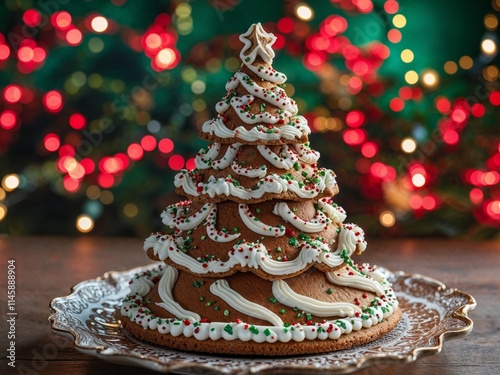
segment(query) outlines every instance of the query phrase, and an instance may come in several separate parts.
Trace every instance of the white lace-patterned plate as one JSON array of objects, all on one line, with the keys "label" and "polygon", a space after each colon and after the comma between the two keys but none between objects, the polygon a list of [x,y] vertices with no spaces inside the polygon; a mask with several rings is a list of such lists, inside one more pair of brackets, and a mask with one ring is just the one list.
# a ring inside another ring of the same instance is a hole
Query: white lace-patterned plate
[{"label": "white lace-patterned plate", "polygon": [[439,353],[445,339],[465,336],[472,330],[473,322],[466,314],[476,306],[474,298],[466,293],[446,287],[442,282],[417,274],[395,273],[383,269],[393,286],[404,315],[395,329],[385,336],[373,342],[354,348],[325,354],[315,355],[266,358],[234,357],[230,358],[170,350],[138,341],[123,331],[115,313],[123,298],[129,293],[128,282],[134,274],[153,268],[155,264],[122,272],[109,272],[96,279],[84,281],[74,286],[69,295],[52,299],[50,306],[52,314],[49,319],[55,333],[72,337],[76,348],[80,351],[112,362],[139,366],[162,372],[171,372],[183,374],[193,374],[206,373],[208,369],[214,374],[252,374],[277,370],[304,374],[347,373],[366,367],[398,362],[413,362],[422,354]]}]

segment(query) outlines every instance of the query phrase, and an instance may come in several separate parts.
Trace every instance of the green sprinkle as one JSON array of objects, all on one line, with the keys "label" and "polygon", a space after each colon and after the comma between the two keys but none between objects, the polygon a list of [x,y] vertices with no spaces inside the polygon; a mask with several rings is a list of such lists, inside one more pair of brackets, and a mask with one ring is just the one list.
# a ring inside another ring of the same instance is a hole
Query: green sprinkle
[{"label": "green sprinkle", "polygon": [[297,239],[294,237],[290,238],[290,239],[288,243],[293,246],[296,246],[297,244]]},{"label": "green sprinkle", "polygon": [[302,174],[303,177],[307,177],[308,175],[309,174],[305,171],[303,171]]},{"label": "green sprinkle", "polygon": [[206,235],[202,235],[201,238],[201,240],[205,240],[207,236]]},{"label": "green sprinkle", "polygon": [[256,213],[260,213],[261,211],[258,207],[256,210]]},{"label": "green sprinkle", "polygon": [[269,301],[272,303],[276,303],[277,301],[277,299],[273,297],[269,297]]},{"label": "green sprinkle", "polygon": [[303,316],[303,314],[302,313],[298,313],[297,316],[297,318],[302,318]]},{"label": "green sprinkle", "polygon": [[295,162],[293,166],[293,167],[297,172],[300,168],[300,166],[298,162]]},{"label": "green sprinkle", "polygon": [[224,310],[224,314],[225,316],[229,316],[230,313],[229,310],[225,309],[227,310]]},{"label": "green sprinkle", "polygon": [[220,307],[219,306],[215,306],[214,309],[215,311],[219,311],[220,309]]},{"label": "green sprinkle", "polygon": [[276,250],[276,252],[281,252],[282,251],[281,247],[277,247]]},{"label": "green sprinkle", "polygon": [[312,320],[312,315],[309,313],[306,314],[306,319],[308,320]]},{"label": "green sprinkle", "polygon": [[254,334],[259,334],[259,330],[254,326],[253,325],[249,327],[249,330]]},{"label": "green sprinkle", "polygon": [[232,335],[233,334],[233,330],[231,326],[232,325],[227,324],[229,325],[227,325],[224,327],[224,331],[226,331],[228,333]]},{"label": "green sprinkle", "polygon": [[204,297],[202,296],[200,296],[199,299],[199,301],[204,301]]},{"label": "green sprinkle", "polygon": [[328,293],[326,294],[332,294],[333,292],[331,288],[328,288],[326,292]]},{"label": "green sprinkle", "polygon": [[234,227],[233,230],[234,232],[238,232],[240,230],[236,227]]},{"label": "green sprinkle", "polygon": [[267,328],[262,332],[267,336],[269,336],[271,333],[271,331]]},{"label": "green sprinkle", "polygon": [[345,329],[347,328],[346,324],[342,321],[338,320],[334,323],[336,324],[342,328]]},{"label": "green sprinkle", "polygon": [[215,331],[215,328],[211,328],[210,331],[213,331],[211,332]]},{"label": "green sprinkle", "polygon": [[281,314],[285,314],[286,312],[286,311],[283,307],[280,311]]},{"label": "green sprinkle", "polygon": [[260,106],[260,112],[264,112],[265,110],[266,105],[265,103],[261,103]]}]

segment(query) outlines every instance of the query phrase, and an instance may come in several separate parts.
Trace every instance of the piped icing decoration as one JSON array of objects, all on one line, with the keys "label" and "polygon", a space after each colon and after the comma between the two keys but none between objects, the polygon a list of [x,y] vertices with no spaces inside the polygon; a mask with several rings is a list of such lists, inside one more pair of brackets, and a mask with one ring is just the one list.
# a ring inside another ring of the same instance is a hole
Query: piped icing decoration
[{"label": "piped icing decoration", "polygon": [[304,162],[310,164],[314,164],[318,161],[320,157],[320,153],[310,148],[309,143],[305,143],[307,144],[295,144],[294,146],[299,156],[299,159]]},{"label": "piped icing decoration", "polygon": [[284,323],[280,317],[268,309],[258,304],[252,302],[242,296],[230,287],[228,282],[224,279],[220,279],[210,285],[210,291],[215,295],[219,297],[236,310],[249,316],[250,316],[267,321],[273,325],[278,326],[282,326]]},{"label": "piped icing decoration", "polygon": [[338,223],[343,223],[347,216],[345,210],[341,207],[335,203],[331,197],[325,197],[327,198],[322,198],[318,200],[317,204],[324,214],[330,218],[333,222]]},{"label": "piped icing decoration", "polygon": [[174,183],[177,188],[182,187],[185,193],[192,196],[196,196],[207,195],[212,198],[220,195],[233,196],[243,200],[247,200],[260,198],[266,193],[279,194],[284,193],[289,191],[301,198],[314,198],[319,194],[323,193],[325,189],[331,189],[335,187],[336,183],[336,179],[331,170],[321,168],[316,173],[312,175],[307,184],[299,180],[294,179],[288,174],[282,175],[270,174],[265,177],[260,179],[252,189],[245,188],[230,176],[226,178],[217,178],[210,176],[206,183],[202,182],[196,182],[187,170],[183,170],[175,176]]},{"label": "piped icing decoration", "polygon": [[325,317],[338,316],[342,317],[351,316],[356,313],[361,313],[362,311],[359,307],[351,303],[341,302],[330,303],[311,298],[294,292],[284,280],[275,280],[273,283],[272,290],[273,294],[278,301],[286,306],[295,307],[320,317]]},{"label": "piped icing decoration", "polygon": [[294,116],[287,124],[282,126],[258,125],[254,126],[248,130],[243,126],[238,126],[233,130],[228,128],[221,117],[206,121],[202,126],[202,132],[217,136],[222,139],[226,139],[237,138],[241,140],[249,142],[262,141],[275,141],[283,139],[288,140],[292,140],[310,134],[310,129],[305,118],[302,116]]},{"label": "piped icing decoration", "polygon": [[208,146],[208,150],[202,149],[198,152],[195,158],[195,165],[197,169],[207,169],[212,166],[212,162],[219,154],[221,147],[221,143],[212,143]]},{"label": "piped icing decoration", "polygon": [[[197,274],[220,273],[232,271],[235,266],[247,267],[250,271],[259,269],[272,276],[284,276],[297,273],[306,269],[313,263],[323,263],[330,267],[336,267],[341,265],[346,261],[350,262],[350,257],[358,245],[357,238],[362,235],[358,233],[362,230],[351,224],[347,224],[341,229],[338,240],[337,248],[333,253],[330,249],[330,245],[317,239],[296,240],[296,244],[301,250],[295,259],[284,261],[274,260],[264,244],[257,242],[245,242],[234,245],[228,253],[229,259],[225,261],[208,257],[204,259],[195,259],[182,251],[184,243],[182,237],[175,237],[169,234],[153,233],[145,241],[143,250],[153,249],[153,253],[162,261],[169,259],[178,265],[187,268],[193,273]],[[224,235],[228,233],[218,232]],[[359,234],[350,233],[354,231]]]},{"label": "piped icing decoration", "polygon": [[329,281],[334,284],[343,286],[347,286],[359,289],[373,292],[380,296],[384,294],[384,290],[381,284],[374,279],[368,275],[363,274],[361,271],[354,267],[347,265],[346,266],[331,272],[326,273],[326,276]]},{"label": "piped icing decoration", "polygon": [[233,241],[239,237],[240,237],[241,233],[229,234],[227,230],[221,229],[223,230],[217,230],[215,226],[216,226],[217,216],[217,205],[213,204],[208,214],[206,221],[206,226],[207,234],[209,238],[216,242],[220,242],[222,243],[229,242]]},{"label": "piped icing decoration", "polygon": [[239,204],[238,209],[240,217],[244,224],[252,231],[261,235],[276,237],[280,237],[284,235],[287,229],[282,225],[275,226],[267,225],[261,222],[259,218],[254,215],[246,204]]},{"label": "piped icing decoration", "polygon": [[290,145],[285,145],[281,146],[280,151],[280,156],[275,153],[268,147],[264,145],[258,145],[257,148],[260,153],[269,163],[278,168],[283,169],[291,169],[298,160],[298,156],[291,149]]},{"label": "piped icing decoration", "polygon": [[132,279],[131,279],[129,283],[130,293],[131,294],[147,295],[155,285],[153,281],[151,279],[147,278],[139,277],[138,276]]},{"label": "piped icing decoration", "polygon": [[265,165],[258,167],[244,167],[240,165],[235,162],[234,161],[231,165],[232,170],[237,174],[243,176],[251,178],[262,178],[266,176],[267,172],[267,168]]},{"label": "piped icing decoration", "polygon": [[[287,323],[265,326],[248,324],[238,319],[234,322],[207,322],[202,319],[193,323],[190,319],[182,319],[166,318],[155,316],[147,306],[148,300],[144,301],[145,294],[131,294],[124,299],[120,312],[124,316],[128,317],[131,321],[141,325],[143,329],[156,331],[161,334],[169,334],[175,337],[178,336],[193,337],[199,341],[223,339],[229,341],[237,339],[244,341],[263,342],[300,342],[305,340],[326,339],[336,339],[343,335],[377,324],[390,316],[398,307],[398,303],[388,282],[384,281],[384,295],[371,301],[368,308],[349,317],[312,323],[307,325],[302,325],[298,323]],[[136,277],[156,280],[164,273],[164,268],[160,267],[136,276]],[[242,310],[245,314],[249,315],[247,310]]]},{"label": "piped icing decoration", "polygon": [[280,202],[275,204],[273,211],[274,214],[282,217],[283,220],[290,223],[303,232],[308,233],[314,233],[326,230],[331,221],[322,211],[316,211],[315,215],[311,220],[307,220],[300,218],[291,210],[287,204],[288,203]]},{"label": "piped icing decoration", "polygon": [[[282,111],[282,113],[276,116],[271,114],[270,112],[264,111],[260,113],[251,113],[251,105],[254,101],[254,97],[251,95],[244,95],[240,97],[234,97],[230,99],[230,104],[233,108],[235,112],[244,123],[249,124],[253,124],[262,123],[269,124],[284,123],[285,115],[287,118],[293,115],[292,113],[287,110]],[[216,109],[219,113],[223,113],[226,109],[225,106],[220,106],[219,103],[216,107]]]},{"label": "piped icing decoration", "polygon": [[272,48],[272,46],[275,42],[277,38],[272,33],[268,33],[263,29],[262,24],[258,23],[252,25],[247,31],[239,36],[240,41],[244,43],[244,45],[240,53],[240,59],[247,65],[253,64],[258,56],[265,62],[269,64],[272,64],[275,54]]},{"label": "piped icing decoration", "polygon": [[182,230],[189,230],[193,229],[198,226],[206,219],[214,205],[215,204],[210,203],[206,203],[200,210],[188,217],[186,217],[186,211],[191,203],[190,201],[184,201],[169,206],[161,213],[162,222],[166,225],[172,228],[176,228]]},{"label": "piped icing decoration", "polygon": [[181,307],[180,304],[175,301],[172,295],[172,290],[177,280],[178,276],[178,271],[174,268],[166,265],[164,273],[159,282],[158,289],[159,298],[163,301],[155,304],[164,309],[176,317],[180,319],[186,319],[192,322],[200,321],[201,317],[197,314]]}]

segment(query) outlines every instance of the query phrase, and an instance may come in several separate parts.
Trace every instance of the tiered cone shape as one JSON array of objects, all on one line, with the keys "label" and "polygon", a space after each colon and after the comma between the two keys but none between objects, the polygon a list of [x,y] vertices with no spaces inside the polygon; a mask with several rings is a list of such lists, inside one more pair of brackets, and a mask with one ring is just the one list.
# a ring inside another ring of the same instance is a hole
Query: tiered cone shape
[{"label": "tiered cone shape", "polygon": [[364,252],[366,245],[363,230],[353,224],[345,224],[346,212],[332,200],[338,189],[334,172],[317,166],[319,153],[310,148],[308,141],[309,128],[304,117],[298,115],[296,102],[287,96],[284,88],[286,76],[272,68],[274,35],[266,33],[260,24],[255,24],[239,39],[245,44],[240,54],[243,65],[226,84],[227,93],[216,106],[218,116],[202,125],[201,138],[212,141],[207,150],[201,150],[196,157],[196,170],[183,170],[175,178],[176,191],[189,199],[170,206],[162,213],[163,223],[171,230],[167,233],[153,233],[145,242],[144,249],[149,257],[163,263],[152,271],[137,275],[130,283],[131,292],[123,304],[121,310],[123,324],[132,334],[147,341],[172,348],[211,353],[251,355],[282,355],[314,353],[336,350],[374,340],[392,329],[399,321],[400,313],[394,293],[382,274],[368,265],[357,266],[351,259],[352,254]]}]

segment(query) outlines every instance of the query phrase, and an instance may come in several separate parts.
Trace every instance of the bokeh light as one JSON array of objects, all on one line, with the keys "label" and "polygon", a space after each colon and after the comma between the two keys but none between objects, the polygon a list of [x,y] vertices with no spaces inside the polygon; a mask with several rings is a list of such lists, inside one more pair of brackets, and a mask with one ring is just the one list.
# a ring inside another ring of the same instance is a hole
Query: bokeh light
[{"label": "bokeh light", "polygon": [[86,215],[79,215],[76,221],[76,227],[79,232],[83,233],[87,233],[91,231],[94,227],[94,221],[90,216]]}]

